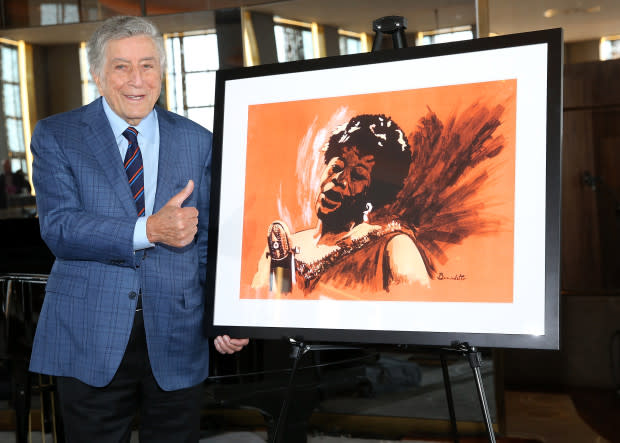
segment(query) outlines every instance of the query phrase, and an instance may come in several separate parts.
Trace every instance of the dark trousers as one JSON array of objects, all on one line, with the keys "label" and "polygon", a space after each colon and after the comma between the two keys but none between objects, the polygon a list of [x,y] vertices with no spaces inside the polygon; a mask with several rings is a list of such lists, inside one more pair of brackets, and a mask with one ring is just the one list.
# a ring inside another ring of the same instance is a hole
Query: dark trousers
[{"label": "dark trousers", "polygon": [[200,409],[203,391],[202,384],[192,387],[175,391],[163,391],[157,384],[153,376],[148,356],[142,313],[137,310],[128,346],[119,368],[110,384],[100,388],[90,386],[72,377],[57,377],[57,387],[67,443],[120,443],[129,442],[135,415],[138,411],[139,436],[142,443],[198,442],[200,433]]}]

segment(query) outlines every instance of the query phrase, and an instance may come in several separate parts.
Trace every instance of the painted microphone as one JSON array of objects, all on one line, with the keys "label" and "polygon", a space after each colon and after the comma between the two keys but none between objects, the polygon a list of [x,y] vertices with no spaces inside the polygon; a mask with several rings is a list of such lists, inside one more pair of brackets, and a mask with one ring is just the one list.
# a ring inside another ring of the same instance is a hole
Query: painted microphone
[{"label": "painted microphone", "polygon": [[295,276],[294,257],[295,251],[290,242],[290,232],[286,224],[282,221],[276,220],[269,225],[267,239],[270,261],[270,291],[274,293],[291,293],[295,281]]}]

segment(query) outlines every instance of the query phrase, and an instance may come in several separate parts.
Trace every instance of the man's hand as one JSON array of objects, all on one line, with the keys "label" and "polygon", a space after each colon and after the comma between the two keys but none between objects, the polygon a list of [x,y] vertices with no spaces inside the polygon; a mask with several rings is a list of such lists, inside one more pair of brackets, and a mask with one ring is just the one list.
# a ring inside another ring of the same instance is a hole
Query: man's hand
[{"label": "man's hand", "polygon": [[239,351],[249,343],[249,338],[239,339],[235,339],[225,335],[223,336],[219,336],[214,339],[214,343],[216,350],[222,354],[232,354]]},{"label": "man's hand", "polygon": [[148,240],[152,243],[161,243],[175,247],[184,247],[192,241],[197,231],[198,217],[198,210],[193,207],[181,207],[183,203],[191,194],[194,188],[194,183],[190,179],[184,189],[174,196],[156,213],[148,217],[146,225],[146,231]]}]

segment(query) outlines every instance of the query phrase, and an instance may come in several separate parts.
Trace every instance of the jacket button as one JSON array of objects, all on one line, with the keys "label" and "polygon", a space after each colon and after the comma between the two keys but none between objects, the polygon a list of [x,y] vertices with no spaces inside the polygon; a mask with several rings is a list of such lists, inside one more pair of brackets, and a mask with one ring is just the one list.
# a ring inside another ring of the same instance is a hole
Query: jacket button
[{"label": "jacket button", "polygon": [[129,296],[130,299],[135,299],[137,297],[137,293],[135,291],[131,291],[128,296]]}]

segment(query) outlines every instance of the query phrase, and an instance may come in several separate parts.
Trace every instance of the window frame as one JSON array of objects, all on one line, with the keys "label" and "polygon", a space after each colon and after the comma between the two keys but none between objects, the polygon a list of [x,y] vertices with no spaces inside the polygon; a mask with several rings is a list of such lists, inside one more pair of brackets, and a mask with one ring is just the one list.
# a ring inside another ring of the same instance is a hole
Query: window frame
[{"label": "window frame", "polygon": [[[217,33],[213,30],[202,30],[198,31],[175,33],[168,33],[163,35],[167,61],[167,66],[164,75],[166,106],[168,110],[179,114],[191,119],[190,114],[193,109],[209,109],[213,114],[215,103],[215,91],[208,104],[204,105],[189,105],[188,96],[187,78],[188,74],[213,73],[213,85],[215,88],[215,74],[219,69],[219,53],[217,57],[217,67],[214,69],[207,69],[188,71],[185,68],[185,62],[184,39],[199,36],[213,36],[216,40],[217,47]],[[174,83],[176,75],[181,77],[180,84],[182,103],[175,106],[176,101],[177,102]],[[176,55],[169,50],[174,46],[170,39],[178,39],[180,47],[178,57],[178,67],[175,61]],[[212,131],[213,122],[211,122],[211,126],[206,128]],[[175,70],[179,67],[179,71]]]},{"label": "window frame", "polygon": [[[26,54],[27,48],[24,40],[16,41],[8,39],[0,38],[0,47],[12,49],[16,51],[17,67],[17,79],[7,81],[0,75],[0,83],[3,91],[5,83],[17,86],[18,92],[19,115],[15,116],[10,116],[6,114],[6,108],[3,100],[0,112],[5,122],[1,132],[4,136],[6,144],[6,154],[11,163],[11,170],[14,172],[20,169],[26,173],[30,182],[32,174],[31,170],[32,158],[30,147],[31,131],[28,94],[26,64]],[[7,120],[13,120],[18,122],[18,126],[22,126],[19,131],[21,138],[15,142],[23,144],[22,149],[16,150],[10,140],[8,128],[6,124]],[[20,164],[18,168],[15,167],[16,163]]]}]

